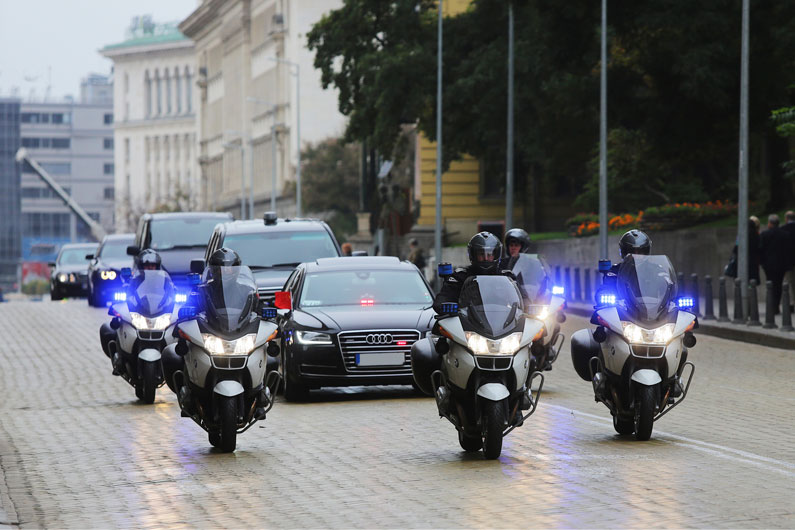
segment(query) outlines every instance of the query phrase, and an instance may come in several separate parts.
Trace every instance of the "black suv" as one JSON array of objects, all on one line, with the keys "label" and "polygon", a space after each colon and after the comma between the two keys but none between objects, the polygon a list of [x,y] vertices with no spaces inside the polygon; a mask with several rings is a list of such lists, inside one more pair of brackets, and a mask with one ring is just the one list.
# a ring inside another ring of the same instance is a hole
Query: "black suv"
[{"label": "black suv", "polygon": [[150,249],[157,251],[162,260],[162,266],[169,274],[175,285],[179,288],[187,285],[187,276],[190,272],[190,264],[193,259],[201,259],[204,255],[210,235],[217,224],[230,221],[234,218],[229,213],[211,212],[183,212],[179,213],[165,213],[145,214],[141,217],[136,234],[135,243],[127,248],[127,255],[137,256],[141,250]]},{"label": "black suv", "polygon": [[77,296],[82,297],[86,295],[88,290],[88,280],[87,275],[88,267],[87,254],[94,254],[97,249],[97,243],[85,243],[81,244],[66,244],[61,248],[56,261],[48,264],[52,269],[50,280],[50,291],[52,300],[59,300],[69,296]]},{"label": "black suv", "polygon": [[214,251],[222,247],[231,248],[239,254],[243,265],[249,266],[256,278],[260,298],[269,302],[273,301],[274,293],[280,290],[289,276],[298,264],[326,257],[341,257],[340,247],[329,226],[323,221],[312,219],[278,219],[274,212],[266,212],[262,220],[252,220],[228,222],[217,226],[213,232],[206,249],[205,262]]}]

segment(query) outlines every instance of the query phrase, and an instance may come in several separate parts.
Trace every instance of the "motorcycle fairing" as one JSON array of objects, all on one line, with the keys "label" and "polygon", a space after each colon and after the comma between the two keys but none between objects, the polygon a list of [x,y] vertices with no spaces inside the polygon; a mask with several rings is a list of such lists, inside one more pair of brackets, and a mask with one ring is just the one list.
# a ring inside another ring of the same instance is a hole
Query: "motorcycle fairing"
[{"label": "motorcycle fairing", "polygon": [[623,326],[617,308],[613,306],[599,309],[596,312],[597,321],[615,333],[623,337]]}]

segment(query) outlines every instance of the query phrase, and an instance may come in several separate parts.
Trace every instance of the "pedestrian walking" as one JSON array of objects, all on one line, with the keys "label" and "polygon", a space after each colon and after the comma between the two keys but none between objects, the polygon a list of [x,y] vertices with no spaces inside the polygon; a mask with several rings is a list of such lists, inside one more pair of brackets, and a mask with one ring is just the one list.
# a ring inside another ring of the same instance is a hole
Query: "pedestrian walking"
[{"label": "pedestrian walking", "polygon": [[785,213],[785,223],[781,228],[790,236],[790,258],[791,264],[785,275],[784,281],[789,284],[790,294],[790,301],[795,301],[795,211],[790,210]]},{"label": "pedestrian walking", "polygon": [[425,274],[424,270],[427,264],[422,248],[420,248],[418,240],[416,238],[412,238],[409,243],[409,247],[410,251],[408,257],[408,261],[414,264],[423,274]]},{"label": "pedestrian walking", "polygon": [[[755,280],[759,282],[760,249],[759,220],[754,216],[750,216],[748,223],[748,270],[749,280]],[[738,274],[737,267],[738,246],[736,241],[730,259],[724,270],[725,276],[736,278]]]},{"label": "pedestrian walking", "polygon": [[774,313],[778,315],[782,289],[782,284],[786,271],[792,268],[790,235],[779,226],[780,220],[777,214],[771,214],[768,218],[768,228],[760,234],[760,246],[761,262],[767,281],[773,282],[773,301],[775,309]]}]

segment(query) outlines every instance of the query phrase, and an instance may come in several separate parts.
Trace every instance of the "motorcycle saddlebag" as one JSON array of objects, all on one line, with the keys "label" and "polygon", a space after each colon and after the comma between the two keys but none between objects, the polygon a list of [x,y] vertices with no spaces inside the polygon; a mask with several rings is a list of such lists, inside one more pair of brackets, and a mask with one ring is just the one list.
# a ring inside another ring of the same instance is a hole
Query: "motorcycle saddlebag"
[{"label": "motorcycle saddlebag", "polygon": [[433,372],[440,369],[442,360],[440,354],[436,352],[435,343],[435,339],[427,338],[419,340],[412,345],[411,352],[411,363],[414,380],[416,384],[422,392],[428,395],[434,395],[434,389],[432,388],[431,375]]},{"label": "motorcycle saddlebag", "polygon": [[574,368],[578,375],[585,381],[591,381],[589,363],[591,358],[599,355],[600,345],[593,338],[591,331],[588,329],[582,329],[575,332],[571,338],[571,355]]}]

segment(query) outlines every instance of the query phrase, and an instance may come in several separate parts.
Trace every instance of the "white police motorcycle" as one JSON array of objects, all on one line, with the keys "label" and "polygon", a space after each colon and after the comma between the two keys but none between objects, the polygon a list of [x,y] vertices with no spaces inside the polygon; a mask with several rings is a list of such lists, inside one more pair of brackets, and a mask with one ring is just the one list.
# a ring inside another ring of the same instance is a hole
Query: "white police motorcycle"
[{"label": "white police motorcycle", "polygon": [[544,330],[541,337],[533,342],[530,350],[533,362],[532,371],[539,370],[551,370],[552,366],[559,354],[566,337],[561,331],[560,324],[566,321],[566,317],[564,311],[565,303],[563,287],[554,285],[549,267],[545,259],[537,254],[520,254],[516,257],[511,259],[511,271],[516,278],[517,283],[523,288],[526,299],[526,312],[544,324]]},{"label": "white police motorcycle", "polygon": [[178,306],[175,302],[176,290],[167,272],[162,270],[137,270],[133,276],[129,267],[121,270],[126,289],[116,295],[117,302],[110,306],[108,313],[113,318],[101,330],[105,352],[111,359],[114,375],[118,375],[135,388],[135,394],[142,402],[150,404],[154,402],[156,389],[164,384],[161,353],[164,348],[175,340],[172,333],[178,317]]},{"label": "white police motorcycle", "polygon": [[[543,375],[539,372],[531,373],[530,345],[544,333],[544,322],[526,315],[521,294],[516,282],[505,276],[480,275],[468,278],[462,286],[458,304],[443,304],[443,314],[438,315],[431,336],[415,343],[412,348],[412,369],[415,381],[421,389],[426,390],[428,383],[436,399],[439,414],[449,420],[457,428],[460,446],[467,452],[482,450],[486,459],[496,459],[501,454],[503,437],[520,425],[535,412],[543,384]],[[450,265],[441,264],[440,276],[451,273]],[[536,377],[541,381],[534,396],[531,386]]]},{"label": "white police motorcycle", "polygon": [[[652,435],[653,423],[685,399],[694,373],[694,365],[687,361],[687,349],[697,344],[692,330],[698,326],[696,315],[692,313],[694,298],[677,294],[676,274],[668,258],[663,255],[630,255],[622,262],[614,279],[606,274],[610,269],[610,261],[600,261],[600,269],[605,275],[605,282],[597,293],[597,301],[591,322],[597,326],[594,331],[580,330],[572,335],[572,359],[576,371],[584,380],[592,382],[595,400],[604,403],[611,413],[615,430],[620,434],[634,434],[638,440],[648,440]],[[688,367],[687,382],[682,379],[684,369]]]},{"label": "white police motorcycle", "polygon": [[192,418],[198,425],[208,432],[210,444],[226,452],[235,451],[237,435],[244,432],[259,420],[264,420],[271,408],[281,379],[278,368],[277,324],[265,319],[276,319],[276,308],[263,308],[259,301],[255,279],[248,266],[207,266],[196,291],[181,312],[181,320],[177,327],[178,341],[167,349],[169,359],[175,354],[183,359],[181,368],[173,372],[173,384],[183,416]]}]

